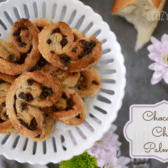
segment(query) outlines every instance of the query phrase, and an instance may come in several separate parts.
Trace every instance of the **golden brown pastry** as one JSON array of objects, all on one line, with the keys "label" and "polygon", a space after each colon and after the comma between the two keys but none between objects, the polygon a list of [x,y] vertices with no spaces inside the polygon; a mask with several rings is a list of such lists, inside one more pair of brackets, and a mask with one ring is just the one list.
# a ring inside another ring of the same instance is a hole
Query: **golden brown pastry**
[{"label": "golden brown pastry", "polygon": [[0,133],[7,134],[9,134],[15,132],[15,130],[10,121],[9,120],[6,109],[6,96],[11,84],[15,79],[15,77],[7,75],[0,73]]},{"label": "golden brown pastry", "polygon": [[80,73],[79,72],[71,73],[67,71],[63,70],[60,69],[55,67],[48,63],[47,65],[46,63],[46,65],[42,67],[41,71],[43,71],[45,73],[49,74],[53,77],[57,77],[59,80],[62,86],[62,87],[66,87],[70,88],[75,86],[76,85],[78,80],[80,76]]},{"label": "golden brown pastry", "polygon": [[48,114],[51,117],[57,120],[64,120],[72,118],[76,116],[82,112],[83,106],[83,100],[81,98],[74,90],[70,89],[66,89],[62,91],[62,96],[56,103],[55,102],[53,106],[42,109],[44,113]]},{"label": "golden brown pastry", "polygon": [[87,37],[80,39],[73,43],[72,47],[70,48],[64,57],[63,62],[65,62],[64,64],[66,65],[69,72],[75,72],[82,71],[89,68],[89,66],[93,65],[101,58],[102,54],[102,44],[94,37],[96,36],[90,36],[92,37]]},{"label": "golden brown pastry", "polygon": [[27,72],[18,77],[13,83],[8,92],[8,99],[10,99],[13,103],[14,101],[14,97],[16,94],[16,98],[34,106],[41,107],[45,107],[50,106],[60,98],[61,94],[61,86],[59,80],[48,75],[40,71],[35,71],[37,72]]},{"label": "golden brown pastry", "polygon": [[76,116],[70,119],[64,120],[58,120],[68,125],[72,125],[73,126],[82,124],[85,120],[87,115],[88,115],[88,110],[86,104],[84,103],[82,112]]},{"label": "golden brown pastry", "polygon": [[78,81],[76,86],[75,87],[76,92],[83,98],[86,97],[91,97],[95,95],[97,93],[101,86],[101,81],[98,71],[94,68],[92,67],[84,71],[80,72],[80,77]]},{"label": "golden brown pastry", "polygon": [[16,132],[9,119],[6,111],[6,98],[0,98],[0,134],[10,134]]},{"label": "golden brown pastry", "polygon": [[40,52],[46,60],[54,66],[59,68],[64,69],[64,55],[67,51],[72,45],[74,38],[71,28],[65,23],[64,22],[60,22],[56,23],[53,23],[46,25],[39,35],[39,45],[38,47]]},{"label": "golden brown pastry", "polygon": [[83,33],[76,29],[72,29],[72,30],[74,37],[74,41],[78,41],[77,40],[82,38],[86,36],[83,34]]},{"label": "golden brown pastry", "polygon": [[54,119],[53,119],[49,117],[44,117],[44,121],[42,131],[40,134],[33,138],[31,138],[32,140],[37,141],[43,141],[47,139],[52,133],[55,125]]},{"label": "golden brown pastry", "polygon": [[48,24],[52,23],[53,22],[49,19],[45,18],[39,18],[41,19],[37,19],[33,21],[33,24],[37,26],[36,27],[40,30],[38,31],[42,31],[43,28]]},{"label": "golden brown pastry", "polygon": [[11,122],[15,129],[22,135],[33,138],[40,134],[42,132],[44,124],[44,118],[41,109],[41,107],[45,107],[50,106],[60,98],[61,94],[61,86],[58,80],[58,79],[52,77],[40,71],[35,71],[37,72],[28,72],[24,73],[17,78],[12,84],[7,94],[6,100],[7,114],[8,115]]},{"label": "golden brown pastry", "polygon": [[40,54],[38,48],[38,35],[39,31],[35,25],[30,21],[27,19],[21,19],[14,24],[8,36],[10,43],[4,42],[6,41],[1,41],[1,45],[0,52],[4,52],[3,57],[1,57],[0,66],[0,72],[12,75],[18,75],[22,73],[23,72],[29,71],[31,68],[35,66],[40,57]]},{"label": "golden brown pastry", "polygon": [[0,99],[3,98],[5,98],[7,93],[9,89],[11,84],[16,78],[12,76],[0,73]]}]

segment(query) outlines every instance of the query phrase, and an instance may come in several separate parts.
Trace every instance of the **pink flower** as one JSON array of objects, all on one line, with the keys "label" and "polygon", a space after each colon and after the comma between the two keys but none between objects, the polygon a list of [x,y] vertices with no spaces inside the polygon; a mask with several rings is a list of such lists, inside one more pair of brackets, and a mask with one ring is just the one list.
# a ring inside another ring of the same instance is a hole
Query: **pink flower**
[{"label": "pink flower", "polygon": [[163,79],[168,85],[168,35],[166,34],[164,34],[161,39],[161,41],[160,41],[153,37],[151,37],[151,42],[154,43],[147,48],[150,53],[148,55],[151,60],[155,61],[155,63],[153,63],[148,67],[149,69],[154,71],[153,76],[151,80],[151,84],[153,85],[158,83]]},{"label": "pink flower", "polygon": [[100,141],[96,142],[96,144],[86,152],[89,152],[87,153],[97,158],[97,160],[98,166],[106,168],[111,168],[109,167],[118,168],[126,168],[126,166],[125,165],[130,162],[130,160],[129,158],[121,157],[119,156],[119,152],[121,143],[118,140],[118,135],[117,135],[113,132],[118,128],[114,125],[112,125],[110,129],[107,133],[105,133],[103,137]]}]

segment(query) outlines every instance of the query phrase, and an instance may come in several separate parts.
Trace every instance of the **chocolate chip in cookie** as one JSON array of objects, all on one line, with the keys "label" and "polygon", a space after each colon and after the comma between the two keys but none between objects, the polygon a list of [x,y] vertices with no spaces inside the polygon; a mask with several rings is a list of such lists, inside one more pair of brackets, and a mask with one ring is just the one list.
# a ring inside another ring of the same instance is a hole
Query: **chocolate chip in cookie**
[{"label": "chocolate chip in cookie", "polygon": [[67,108],[65,110],[67,111],[71,109],[72,109],[72,108],[74,105],[74,103],[72,99],[67,99]]},{"label": "chocolate chip in cookie", "polygon": [[26,94],[22,92],[19,94],[19,97],[22,99],[24,99],[28,101],[33,100],[33,97],[30,93]]},{"label": "chocolate chip in cookie", "polygon": [[70,57],[66,55],[61,55],[59,56],[63,64],[66,66],[68,65],[69,62],[70,64]]},{"label": "chocolate chip in cookie", "polygon": [[60,29],[59,28],[55,28],[54,30],[53,28],[52,34],[59,33],[60,33]]},{"label": "chocolate chip in cookie", "polygon": [[47,42],[47,44],[51,44],[52,41],[50,40],[52,39],[48,39]]},{"label": "chocolate chip in cookie", "polygon": [[6,111],[3,113],[5,117],[8,117],[7,113],[6,112]]},{"label": "chocolate chip in cookie", "polygon": [[48,88],[44,86],[42,89],[42,95],[41,93],[40,98],[44,100],[45,99],[49,96],[50,96],[54,93],[53,92],[51,88]]},{"label": "chocolate chip in cookie", "polygon": [[19,45],[21,48],[27,45],[25,42],[20,42]]},{"label": "chocolate chip in cookie", "polygon": [[0,79],[0,83],[4,83],[5,81],[2,79]]},{"label": "chocolate chip in cookie", "polygon": [[36,130],[37,128],[37,123],[35,118],[33,116],[33,118],[30,123],[30,125],[27,124],[23,119],[19,119],[20,123],[24,126],[28,128],[30,130]]},{"label": "chocolate chip in cookie", "polygon": [[20,35],[20,31],[18,30],[13,32],[13,36],[19,36]]},{"label": "chocolate chip in cookie", "polygon": [[22,111],[23,111],[27,108],[27,104],[24,102],[22,102]]},{"label": "chocolate chip in cookie", "polygon": [[4,101],[2,104],[3,107],[6,107],[6,103]]},{"label": "chocolate chip in cookie", "polygon": [[19,37],[15,40],[18,42],[22,42],[21,37]]},{"label": "chocolate chip in cookie", "polygon": [[67,99],[67,97],[65,93],[63,93],[62,96],[63,99]]},{"label": "chocolate chip in cookie", "polygon": [[4,121],[4,120],[0,118],[0,123],[3,123]]},{"label": "chocolate chip in cookie", "polygon": [[8,59],[9,57],[9,61],[13,63],[19,61],[16,59],[18,58],[13,55],[14,54],[9,54]]},{"label": "chocolate chip in cookie", "polygon": [[31,121],[31,122],[28,128],[31,130],[36,130],[37,128],[37,123],[35,118],[34,117]]},{"label": "chocolate chip in cookie", "polygon": [[100,84],[96,81],[94,80],[93,79],[92,84],[98,85]]},{"label": "chocolate chip in cookie", "polygon": [[41,32],[43,28],[43,27],[37,26],[37,27]]},{"label": "chocolate chip in cookie", "polygon": [[62,46],[62,48],[68,43],[66,38],[67,37],[63,35],[63,38],[61,42],[60,43]]},{"label": "chocolate chip in cookie", "polygon": [[81,118],[79,113],[76,117],[76,118],[80,119]]},{"label": "chocolate chip in cookie", "polygon": [[31,86],[34,82],[34,80],[29,80],[31,79],[27,80],[29,86]]}]

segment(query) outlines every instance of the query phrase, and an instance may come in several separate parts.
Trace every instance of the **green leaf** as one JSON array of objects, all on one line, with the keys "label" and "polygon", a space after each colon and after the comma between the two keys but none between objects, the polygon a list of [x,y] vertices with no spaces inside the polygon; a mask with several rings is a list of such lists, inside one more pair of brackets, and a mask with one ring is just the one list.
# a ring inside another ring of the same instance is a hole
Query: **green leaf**
[{"label": "green leaf", "polygon": [[91,156],[86,152],[84,152],[84,153],[78,156],[75,156],[71,159],[67,161],[64,161],[58,164],[62,167],[60,168],[98,168],[97,162],[96,161],[96,157]]}]

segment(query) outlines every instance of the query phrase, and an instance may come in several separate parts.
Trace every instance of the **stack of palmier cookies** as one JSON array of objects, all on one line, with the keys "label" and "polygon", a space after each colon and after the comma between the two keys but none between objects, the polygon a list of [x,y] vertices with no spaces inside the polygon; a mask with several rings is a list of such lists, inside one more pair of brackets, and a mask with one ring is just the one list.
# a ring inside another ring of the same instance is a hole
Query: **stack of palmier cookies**
[{"label": "stack of palmier cookies", "polygon": [[48,138],[54,130],[55,120],[57,120],[71,126],[82,124],[84,121],[88,113],[87,107],[82,98],[91,97],[95,95],[101,87],[101,83],[99,73],[93,66],[102,57],[102,44],[93,36],[89,37],[85,37],[83,33],[75,29],[71,29],[66,23],[62,22],[53,23],[50,19],[42,18],[32,22],[27,19],[21,19],[14,24],[8,36],[9,42],[0,39],[0,122],[0,133],[9,134],[18,132],[22,135],[32,139],[35,141],[42,141]]}]

